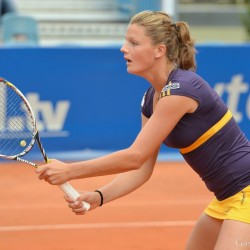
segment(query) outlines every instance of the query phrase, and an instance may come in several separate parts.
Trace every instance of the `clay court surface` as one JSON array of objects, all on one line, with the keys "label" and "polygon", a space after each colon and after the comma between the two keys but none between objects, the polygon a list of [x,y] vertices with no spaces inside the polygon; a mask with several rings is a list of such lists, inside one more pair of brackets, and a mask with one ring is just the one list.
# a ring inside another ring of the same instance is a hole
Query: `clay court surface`
[{"label": "clay court surface", "polygon": [[[153,175],[149,182],[132,194],[90,212],[83,216],[77,216],[71,212],[63,198],[63,194],[59,188],[38,180],[35,170],[29,166],[16,163],[7,164],[0,162],[0,250],[129,250],[181,250],[185,248],[185,243],[190,232],[200,214],[211,199],[212,194],[208,192],[199,177],[183,162],[158,162]],[[110,180],[114,176],[108,176],[70,182],[78,190],[94,190]]]}]

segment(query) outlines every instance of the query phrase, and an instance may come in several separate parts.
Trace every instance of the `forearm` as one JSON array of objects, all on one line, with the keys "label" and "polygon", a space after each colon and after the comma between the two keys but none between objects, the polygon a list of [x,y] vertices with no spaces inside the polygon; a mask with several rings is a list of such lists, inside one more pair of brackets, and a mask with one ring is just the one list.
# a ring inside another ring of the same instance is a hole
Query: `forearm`
[{"label": "forearm", "polygon": [[103,193],[104,200],[104,203],[107,203],[111,201],[119,198],[128,194],[132,192],[138,188],[146,182],[151,176],[153,171],[157,156],[157,151],[149,160],[145,162],[141,168],[136,170],[125,173],[123,173],[119,175],[110,182],[104,186],[98,189]]},{"label": "forearm", "polygon": [[91,177],[100,176],[121,173],[133,170],[138,169],[143,165],[143,161],[138,154],[129,148],[127,149],[118,151],[102,157],[95,159],[79,162],[69,164],[68,172],[71,180],[72,179],[84,178]]}]

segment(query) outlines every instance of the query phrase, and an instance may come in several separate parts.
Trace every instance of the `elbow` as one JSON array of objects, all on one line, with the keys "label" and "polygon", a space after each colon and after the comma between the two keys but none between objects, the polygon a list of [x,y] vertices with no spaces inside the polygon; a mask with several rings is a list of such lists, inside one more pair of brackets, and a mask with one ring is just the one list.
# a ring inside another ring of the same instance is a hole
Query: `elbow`
[{"label": "elbow", "polygon": [[134,150],[129,150],[129,154],[128,158],[130,159],[129,162],[129,170],[136,170],[140,169],[146,160],[145,157],[144,158],[140,152],[132,151]]}]

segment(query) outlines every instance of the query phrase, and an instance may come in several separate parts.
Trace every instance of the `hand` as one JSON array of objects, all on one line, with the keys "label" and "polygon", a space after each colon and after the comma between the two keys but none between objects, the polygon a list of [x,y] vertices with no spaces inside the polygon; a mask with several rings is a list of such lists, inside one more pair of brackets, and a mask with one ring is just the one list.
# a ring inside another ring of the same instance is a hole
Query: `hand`
[{"label": "hand", "polygon": [[82,203],[84,201],[90,204],[90,208],[89,211],[99,207],[100,203],[100,195],[96,192],[80,192],[78,191],[81,195],[78,197],[76,201],[72,200],[72,199],[65,195],[64,197],[65,199],[68,203],[68,207],[72,209],[73,212],[77,215],[83,215],[87,213],[87,211],[84,207]]},{"label": "hand", "polygon": [[40,180],[44,180],[49,183],[53,185],[57,185],[62,184],[66,182],[70,179],[69,173],[69,169],[66,163],[56,160],[52,159],[54,160],[50,160],[47,164],[37,167],[36,172],[37,173],[39,174],[39,178]]}]

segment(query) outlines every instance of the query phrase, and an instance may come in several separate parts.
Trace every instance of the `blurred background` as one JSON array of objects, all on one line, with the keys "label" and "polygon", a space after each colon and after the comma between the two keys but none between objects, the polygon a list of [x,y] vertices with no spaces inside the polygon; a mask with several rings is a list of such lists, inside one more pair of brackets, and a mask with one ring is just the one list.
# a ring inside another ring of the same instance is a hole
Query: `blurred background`
[{"label": "blurred background", "polygon": [[[2,13],[1,20],[0,75],[16,85],[23,91],[33,107],[45,146],[51,157],[74,159],[89,157],[95,157],[130,145],[140,129],[140,103],[143,95],[149,85],[145,80],[127,73],[123,56],[120,50],[129,20],[137,12],[144,10],[163,10],[170,14],[175,21],[186,21],[190,25],[192,38],[196,39],[198,72],[219,93],[233,113],[238,123],[250,139],[249,123],[250,117],[250,92],[249,88],[250,76],[249,64],[250,50],[249,42],[250,36],[250,0],[85,0],[2,0],[0,5]],[[163,159],[171,160],[180,159],[179,153],[175,150],[163,148]]]},{"label": "blurred background", "polygon": [[52,0],[45,0],[41,1],[37,0],[3,0],[2,3],[7,2],[12,5],[11,11],[15,11],[20,14],[27,15],[37,20],[40,39],[40,45],[55,45],[63,43],[78,44],[101,44],[121,42],[123,39],[127,24],[132,16],[137,12],[146,9],[157,10],[161,9],[166,11],[173,16],[175,20],[187,21],[192,27],[192,34],[198,43],[216,42],[237,43],[245,42],[249,40],[250,21],[249,4],[249,0],[152,0]]}]

